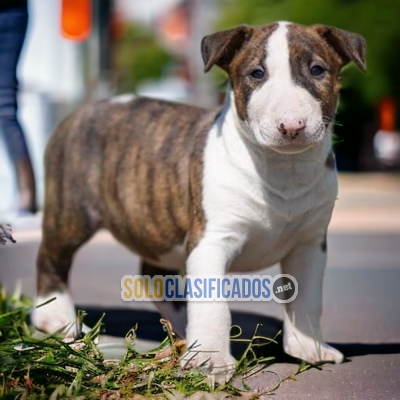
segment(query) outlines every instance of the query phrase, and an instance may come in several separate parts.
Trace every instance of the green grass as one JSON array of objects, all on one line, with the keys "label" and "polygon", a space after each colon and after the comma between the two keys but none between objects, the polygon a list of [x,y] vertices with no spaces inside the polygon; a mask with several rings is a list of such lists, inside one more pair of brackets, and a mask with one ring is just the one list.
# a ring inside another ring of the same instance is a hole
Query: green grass
[{"label": "green grass", "polygon": [[[32,305],[31,299],[18,295],[8,296],[3,289],[0,295],[0,398],[5,399],[85,399],[178,399],[187,398],[199,392],[212,392],[215,399],[234,398],[242,396],[256,399],[262,394],[276,390],[282,381],[260,393],[253,392],[246,382],[246,379],[266,368],[274,358],[257,358],[255,351],[257,347],[275,343],[275,340],[258,335],[258,326],[251,340],[241,339],[241,331],[238,326],[232,340],[246,342],[248,346],[237,364],[236,373],[226,385],[213,384],[210,377],[199,372],[182,370],[179,365],[179,359],[185,349],[184,342],[175,338],[168,322],[161,319],[167,337],[157,348],[145,353],[136,352],[134,344],[136,327],[127,333],[126,339],[128,348],[121,362],[105,360],[96,343],[102,327],[102,318],[93,328],[90,333],[71,343],[65,343],[57,333],[38,338],[29,324],[29,315]],[[85,315],[81,312],[78,317],[80,322]],[[196,352],[195,345],[189,350]]]}]

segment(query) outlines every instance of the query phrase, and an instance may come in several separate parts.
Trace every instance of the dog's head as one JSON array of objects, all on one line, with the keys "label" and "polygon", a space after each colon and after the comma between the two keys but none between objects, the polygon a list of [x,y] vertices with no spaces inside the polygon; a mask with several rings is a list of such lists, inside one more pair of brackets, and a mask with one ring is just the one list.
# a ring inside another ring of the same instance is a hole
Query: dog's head
[{"label": "dog's head", "polygon": [[339,74],[342,67],[352,61],[362,70],[366,72],[365,59],[366,44],[360,35],[324,25],[314,25],[309,27],[285,22],[280,22],[262,27],[241,26],[207,36],[202,40],[202,53],[206,72],[215,64],[228,72],[238,122],[249,139],[259,145],[270,148],[281,153],[297,153],[317,144],[323,140],[329,132],[329,127],[333,120],[337,105],[339,89]]}]

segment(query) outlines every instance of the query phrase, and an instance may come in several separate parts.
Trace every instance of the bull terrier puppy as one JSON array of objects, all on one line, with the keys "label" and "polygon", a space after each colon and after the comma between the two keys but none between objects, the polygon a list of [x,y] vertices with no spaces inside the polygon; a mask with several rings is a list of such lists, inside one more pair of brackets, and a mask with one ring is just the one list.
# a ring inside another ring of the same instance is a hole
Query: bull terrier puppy
[{"label": "bull terrier puppy", "polygon": [[[210,110],[164,101],[128,95],[84,106],[61,123],[50,140],[46,153],[46,186],[42,241],[37,260],[37,304],[56,296],[56,301],[33,311],[33,322],[37,327],[50,332],[75,321],[75,308],[68,291],[68,277],[74,253],[101,228],[107,228],[115,238],[141,257],[144,266],[171,269],[184,268],[189,275],[223,275],[230,271],[253,271],[280,262],[283,273],[293,275],[298,281],[298,295],[295,301],[285,305],[284,330],[284,351],[310,363],[330,362],[341,363],[344,355],[324,342],[320,325],[322,306],[322,284],[326,260],[326,233],[337,194],[337,176],[332,148],[332,126],[338,101],[340,69],[352,61],[365,73],[365,40],[357,34],[324,25],[303,26],[295,23],[278,22],[260,27],[242,26],[205,36],[201,48],[206,73],[216,64],[228,73],[229,85],[225,103],[221,109]],[[188,344],[196,342],[206,351],[182,359],[182,365],[205,365],[212,374],[225,373],[235,367],[235,361],[230,352],[231,318],[227,302],[192,302],[188,301],[186,336]]]}]

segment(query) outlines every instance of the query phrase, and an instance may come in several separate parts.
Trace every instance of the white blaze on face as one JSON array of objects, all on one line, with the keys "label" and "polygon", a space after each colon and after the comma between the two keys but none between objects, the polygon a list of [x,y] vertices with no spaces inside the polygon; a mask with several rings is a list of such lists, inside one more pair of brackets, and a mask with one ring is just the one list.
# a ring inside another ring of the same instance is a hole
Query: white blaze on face
[{"label": "white blaze on face", "polygon": [[[305,89],[293,83],[290,61],[290,55],[288,39],[288,23],[280,22],[278,27],[271,35],[266,44],[267,57],[265,62],[267,79],[263,85],[255,90],[251,96],[248,106],[249,124],[257,142],[262,145],[285,151],[292,152],[291,147],[295,147],[299,150],[298,146],[305,148],[321,139],[323,134],[322,113],[319,102]],[[304,131],[293,141],[280,133],[277,127],[280,121],[290,119],[303,120],[306,126]]]}]

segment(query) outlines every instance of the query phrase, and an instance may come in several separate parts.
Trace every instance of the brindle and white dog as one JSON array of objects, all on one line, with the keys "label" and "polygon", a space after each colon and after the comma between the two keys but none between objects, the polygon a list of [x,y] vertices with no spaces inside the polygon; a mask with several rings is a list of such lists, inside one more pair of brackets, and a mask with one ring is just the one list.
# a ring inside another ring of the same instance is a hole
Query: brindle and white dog
[{"label": "brindle and white dog", "polygon": [[[85,106],[62,122],[49,142],[46,154],[46,195],[43,226],[43,238],[37,260],[37,304],[57,295],[57,300],[33,312],[33,323],[45,331],[53,331],[75,320],[74,305],[68,293],[68,276],[73,255],[99,228],[106,228],[122,243],[139,255],[147,268],[179,269],[186,266],[186,273],[193,275],[222,275],[230,271],[252,271],[280,262],[283,272],[295,276],[298,282],[298,296],[294,302],[286,304],[284,323],[284,348],[287,353],[310,363],[343,361],[343,355],[323,341],[320,325],[323,277],[326,261],[326,233],[337,193],[337,177],[331,139],[332,125],[338,100],[340,69],[351,61],[365,72],[365,40],[359,35],[324,25],[304,26],[292,23],[280,22],[261,27],[241,26],[205,37],[201,43],[206,72],[216,64],[228,73],[230,83],[224,107],[212,111],[170,102],[130,96],[125,96]],[[213,374],[234,364],[230,351],[230,313],[226,302],[188,302],[186,336],[188,343],[199,342],[202,351],[191,361],[191,366],[204,362]]]}]

